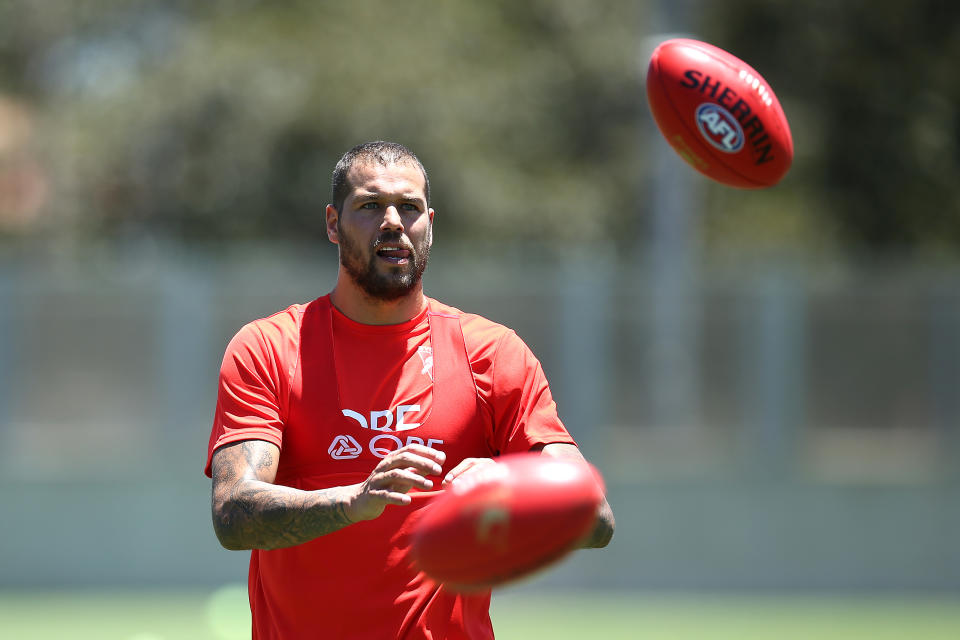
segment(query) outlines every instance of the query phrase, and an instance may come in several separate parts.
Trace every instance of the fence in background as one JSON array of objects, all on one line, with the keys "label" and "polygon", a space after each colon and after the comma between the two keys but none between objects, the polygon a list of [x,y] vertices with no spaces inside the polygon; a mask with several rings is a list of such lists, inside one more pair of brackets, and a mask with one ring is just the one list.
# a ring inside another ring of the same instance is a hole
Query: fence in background
[{"label": "fence in background", "polygon": [[[803,269],[772,265],[728,265],[699,272],[667,307],[674,315],[657,314],[670,292],[655,288],[645,267],[593,255],[554,262],[504,259],[483,262],[436,250],[427,277],[428,294],[514,327],[542,359],[565,420],[586,453],[605,471],[618,521],[617,537],[608,551],[581,553],[542,578],[543,584],[687,588],[959,588],[960,582],[958,466],[960,451],[960,294],[957,273],[888,268],[854,272],[825,267]],[[174,252],[92,255],[59,264],[9,257],[0,264],[0,519],[0,587],[99,584],[211,584],[245,577],[245,557],[219,549],[208,522],[209,483],[201,474],[214,400],[217,368],[226,342],[244,322],[329,291],[336,271],[330,251],[296,255],[257,248],[226,254]]]}]

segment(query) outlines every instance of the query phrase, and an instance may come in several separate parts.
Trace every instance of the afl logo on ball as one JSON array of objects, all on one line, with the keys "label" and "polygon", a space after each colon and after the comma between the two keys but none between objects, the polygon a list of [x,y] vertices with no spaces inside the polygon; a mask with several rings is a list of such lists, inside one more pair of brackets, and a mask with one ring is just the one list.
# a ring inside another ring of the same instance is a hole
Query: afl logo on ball
[{"label": "afl logo on ball", "polygon": [[744,133],[738,121],[723,107],[714,103],[703,103],[697,108],[695,117],[698,128],[705,139],[716,148],[726,153],[737,153],[744,145]]}]

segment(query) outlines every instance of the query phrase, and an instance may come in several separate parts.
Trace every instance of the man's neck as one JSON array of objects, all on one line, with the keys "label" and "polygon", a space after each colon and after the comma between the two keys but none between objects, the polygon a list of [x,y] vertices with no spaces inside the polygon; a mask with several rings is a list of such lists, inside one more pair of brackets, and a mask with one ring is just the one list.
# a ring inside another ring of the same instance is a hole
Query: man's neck
[{"label": "man's neck", "polygon": [[342,313],[355,322],[372,325],[383,325],[400,324],[412,319],[422,312],[427,305],[427,302],[420,283],[407,295],[392,301],[384,301],[370,297],[348,278],[338,278],[337,284],[330,293],[331,303]]}]

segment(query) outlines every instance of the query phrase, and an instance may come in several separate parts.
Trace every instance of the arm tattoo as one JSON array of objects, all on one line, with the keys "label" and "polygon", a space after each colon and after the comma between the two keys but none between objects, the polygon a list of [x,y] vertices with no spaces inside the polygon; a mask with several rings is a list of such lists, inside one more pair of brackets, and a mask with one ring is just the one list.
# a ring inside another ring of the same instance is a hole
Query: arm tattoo
[{"label": "arm tattoo", "polygon": [[305,491],[271,483],[261,479],[275,464],[273,451],[262,444],[251,440],[217,452],[214,462],[213,502],[214,526],[222,545],[230,549],[271,549],[293,546],[336,531],[352,523],[345,514],[345,489],[338,487],[316,491]]},{"label": "arm tattoo", "polygon": [[258,474],[266,471],[273,466],[274,462],[272,452],[268,450],[263,450],[258,455],[253,446],[244,446],[249,444],[243,442],[242,448],[248,467],[256,470]]}]

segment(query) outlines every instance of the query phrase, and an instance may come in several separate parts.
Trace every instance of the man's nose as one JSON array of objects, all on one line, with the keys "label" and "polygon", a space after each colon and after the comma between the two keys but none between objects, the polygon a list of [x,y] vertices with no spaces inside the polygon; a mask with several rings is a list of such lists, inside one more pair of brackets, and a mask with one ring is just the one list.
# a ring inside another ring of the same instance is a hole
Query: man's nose
[{"label": "man's nose", "polygon": [[392,205],[387,205],[381,226],[381,229],[393,229],[403,231],[403,226],[402,219],[396,206]]}]

